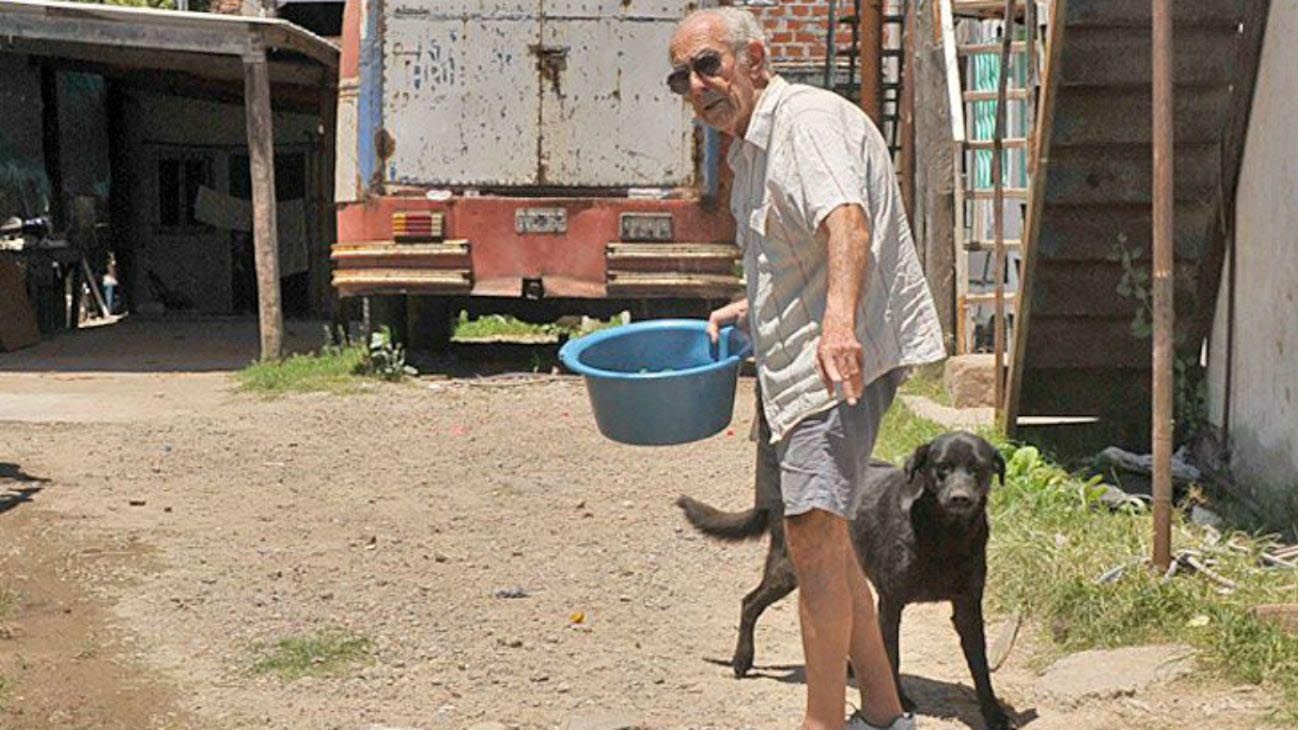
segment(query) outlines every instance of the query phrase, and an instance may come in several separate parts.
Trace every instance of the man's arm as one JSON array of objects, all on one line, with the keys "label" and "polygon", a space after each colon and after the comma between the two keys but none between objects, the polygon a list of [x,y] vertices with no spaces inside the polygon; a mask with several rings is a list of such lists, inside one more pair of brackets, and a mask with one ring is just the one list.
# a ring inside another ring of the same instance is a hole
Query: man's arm
[{"label": "man's arm", "polygon": [[833,395],[838,384],[843,384],[844,394],[850,406],[856,404],[863,391],[862,372],[863,347],[856,337],[856,322],[857,306],[869,263],[870,235],[869,224],[861,206],[854,204],[845,204],[837,207],[828,214],[821,225],[819,233],[826,236],[828,248],[828,281],[827,304],[822,323],[822,330],[817,352],[818,369],[829,392]]}]

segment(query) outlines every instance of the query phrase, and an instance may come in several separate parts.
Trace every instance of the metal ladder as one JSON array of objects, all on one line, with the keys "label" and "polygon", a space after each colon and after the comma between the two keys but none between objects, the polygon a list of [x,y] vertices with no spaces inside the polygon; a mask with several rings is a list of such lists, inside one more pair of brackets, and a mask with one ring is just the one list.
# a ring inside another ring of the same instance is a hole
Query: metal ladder
[{"label": "metal ladder", "polygon": [[[1014,306],[1020,271],[1008,262],[1019,259],[1021,232],[1026,229],[1025,211],[1030,189],[1035,147],[1034,126],[1042,48],[1038,3],[1033,0],[1013,0],[1012,18],[1004,18],[1006,0],[938,0],[948,80],[950,111],[952,115],[955,182],[956,344],[957,353],[980,351],[1009,352],[1014,323],[1009,316]],[[1021,129],[1016,133],[996,129],[998,91],[987,88],[990,70],[995,87],[1003,82],[1001,69],[1012,69],[1005,81],[1005,122]],[[988,38],[991,24],[981,21],[997,21],[1003,25],[996,37]],[[998,376],[996,391],[1001,399],[1003,379]],[[1002,39],[1010,31],[1013,41],[1005,46]],[[993,155],[996,146],[1003,150],[1001,160]],[[973,277],[972,262],[981,270]],[[1003,239],[1000,253],[997,238]],[[982,323],[989,317],[991,327]]]},{"label": "metal ladder", "polygon": [[[905,22],[903,3],[911,0],[878,0],[882,3],[881,24],[881,97],[878,101],[881,112],[880,129],[888,144],[897,167],[902,146],[900,126],[903,79],[906,69],[906,55],[903,48],[903,33]],[[824,85],[855,103],[860,103],[861,83],[858,74],[861,41],[859,31],[861,0],[852,0],[852,14],[837,16],[836,0],[830,0],[827,25]],[[842,46],[836,42],[837,26],[846,23],[851,27],[851,40],[847,46]],[[847,80],[838,80],[838,62],[839,58],[846,58],[848,63]]]}]

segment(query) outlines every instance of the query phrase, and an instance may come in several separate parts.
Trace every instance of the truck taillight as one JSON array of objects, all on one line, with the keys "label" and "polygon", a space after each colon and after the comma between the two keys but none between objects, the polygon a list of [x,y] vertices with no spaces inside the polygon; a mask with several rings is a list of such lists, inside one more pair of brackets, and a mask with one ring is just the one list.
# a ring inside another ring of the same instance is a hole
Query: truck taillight
[{"label": "truck taillight", "polygon": [[672,215],[668,213],[623,213],[620,217],[620,240],[628,242],[659,241],[673,241]]},{"label": "truck taillight", "polygon": [[443,214],[438,212],[422,211],[400,211],[392,214],[392,234],[395,241],[402,242],[419,242],[438,241],[443,239]]}]

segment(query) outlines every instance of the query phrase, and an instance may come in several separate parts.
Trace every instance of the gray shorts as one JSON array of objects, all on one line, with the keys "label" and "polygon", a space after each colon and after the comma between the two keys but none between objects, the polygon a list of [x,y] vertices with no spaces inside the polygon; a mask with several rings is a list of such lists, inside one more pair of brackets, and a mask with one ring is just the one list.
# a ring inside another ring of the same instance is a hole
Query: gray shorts
[{"label": "gray shorts", "polygon": [[859,402],[852,407],[843,402],[828,410],[803,419],[778,443],[772,444],[761,406],[758,410],[760,420],[757,465],[758,493],[773,498],[777,481],[785,517],[795,516],[819,509],[850,519],[859,485],[871,456],[883,416],[890,406],[905,371],[897,368],[881,376],[866,386]]}]

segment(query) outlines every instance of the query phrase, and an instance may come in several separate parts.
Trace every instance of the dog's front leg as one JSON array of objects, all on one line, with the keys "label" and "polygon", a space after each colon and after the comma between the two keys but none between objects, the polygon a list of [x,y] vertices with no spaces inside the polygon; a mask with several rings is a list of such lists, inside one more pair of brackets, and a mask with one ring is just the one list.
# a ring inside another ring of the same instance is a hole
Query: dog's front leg
[{"label": "dog's front leg", "polygon": [[733,670],[737,678],[744,677],[753,666],[754,654],[754,630],[759,616],[772,604],[788,595],[797,587],[797,581],[783,543],[775,534],[771,543],[761,584],[743,598],[737,643],[732,662]]},{"label": "dog's front leg", "polygon": [[915,707],[915,703],[907,696],[902,687],[900,676],[900,657],[899,642],[902,605],[891,601],[885,600],[882,596],[878,609],[879,623],[886,652],[889,660],[900,702],[906,711],[911,712]]},{"label": "dog's front leg", "polygon": [[995,696],[991,684],[986,652],[986,643],[982,610],[982,596],[977,594],[954,599],[952,620],[959,635],[963,651],[974,682],[982,715],[989,730],[1006,730],[1012,727],[1007,716]]}]

